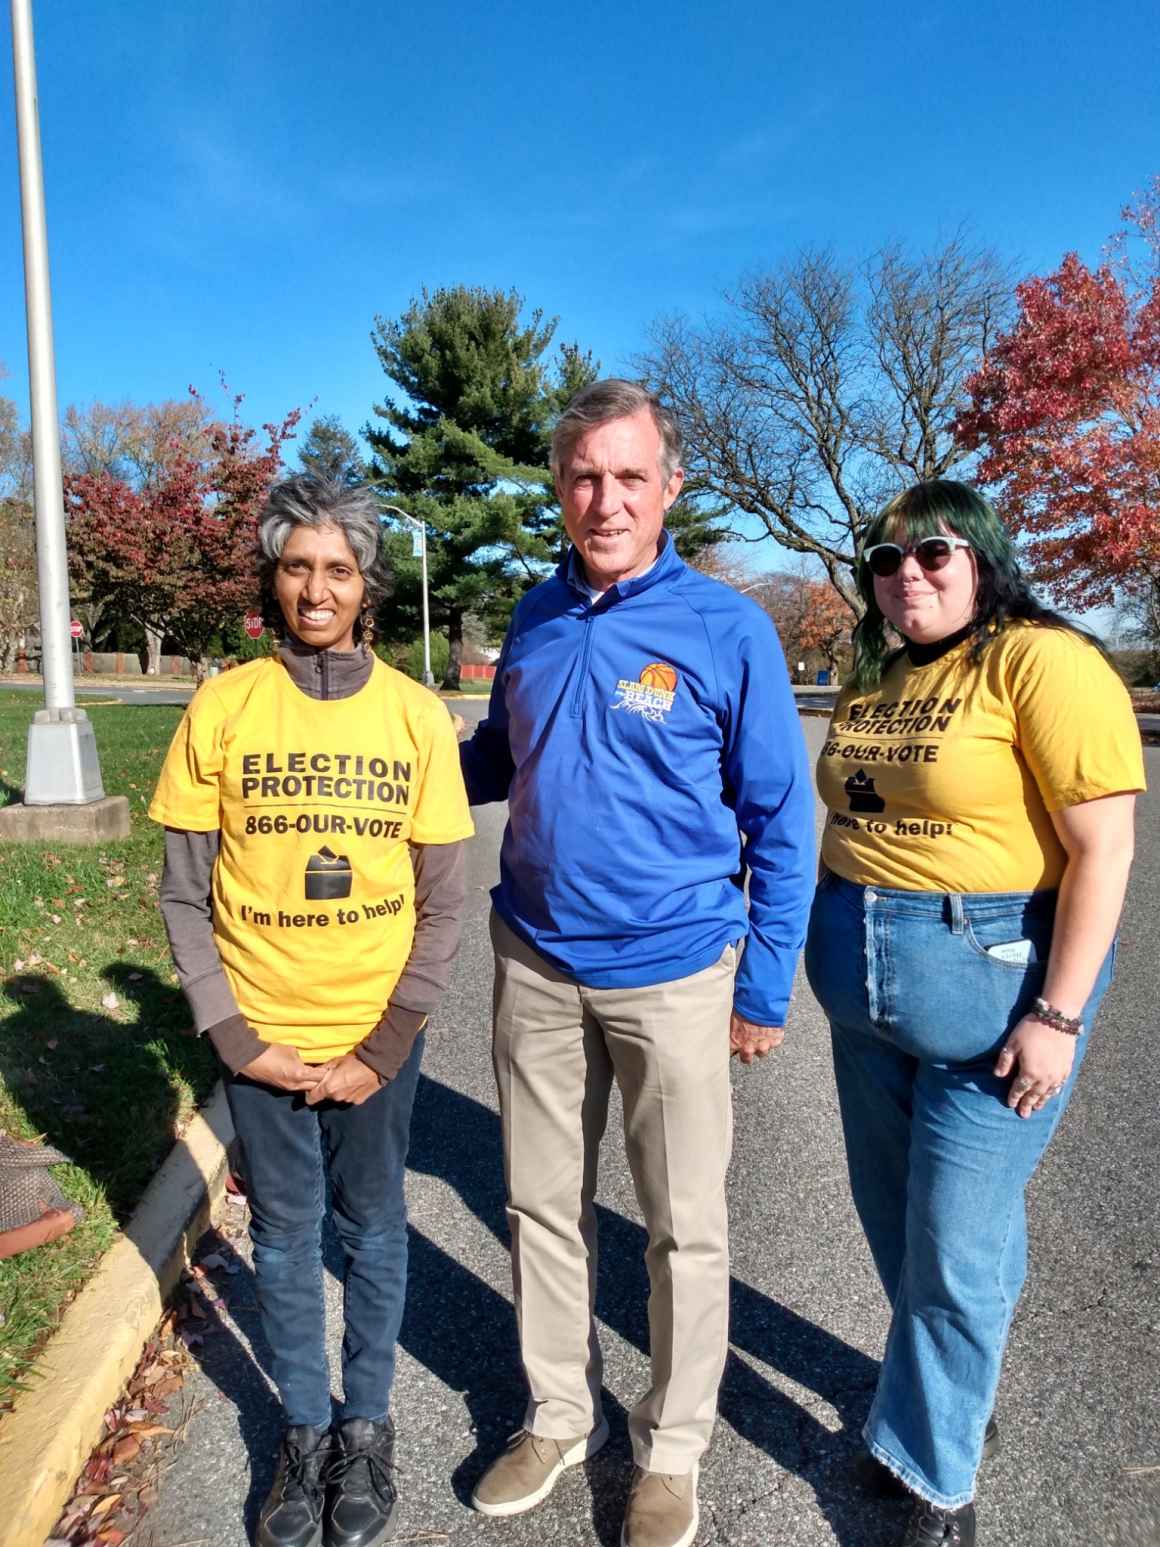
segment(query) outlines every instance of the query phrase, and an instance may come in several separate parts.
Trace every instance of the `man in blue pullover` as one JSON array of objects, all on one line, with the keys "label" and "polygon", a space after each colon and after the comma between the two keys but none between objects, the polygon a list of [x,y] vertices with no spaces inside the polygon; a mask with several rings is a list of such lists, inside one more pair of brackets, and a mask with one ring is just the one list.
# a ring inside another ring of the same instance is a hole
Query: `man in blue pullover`
[{"label": "man in blue pullover", "polygon": [[478,1484],[472,1502],[486,1515],[515,1515],[541,1502],[563,1470],[597,1451],[608,1435],[600,1407],[601,1356],[592,1314],[597,1246],[593,1194],[612,1078],[622,1091],[627,1155],[647,1228],[652,1386],[629,1417],[636,1468],[622,1535],[623,1547],[687,1547],[697,1533],[697,1466],[711,1436],[728,1338],[728,1258],[725,1180],[731,1145],[730,1051],[747,1064],[779,1044],[813,888],[813,801],[801,733],[781,649],[770,619],[748,598],[685,567],[663,523],[683,484],[680,431],[671,413],[634,383],[609,379],[580,390],[561,418],[552,442],[553,473],[572,549],[557,571],[517,605],[498,664],[488,715],[461,753],[471,802],[510,802],[491,926],[496,962],[494,1056],[502,1120],[517,1320],[530,1397],[523,1428]]}]

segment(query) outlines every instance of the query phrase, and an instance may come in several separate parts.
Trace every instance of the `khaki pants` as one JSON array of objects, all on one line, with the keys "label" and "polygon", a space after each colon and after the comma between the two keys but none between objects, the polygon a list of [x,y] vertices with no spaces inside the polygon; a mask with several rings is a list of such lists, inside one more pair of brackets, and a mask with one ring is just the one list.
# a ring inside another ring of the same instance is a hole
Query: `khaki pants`
[{"label": "khaki pants", "polygon": [[601,1355],[593,1317],[597,1244],[593,1197],[612,1077],[622,1091],[627,1159],[646,1226],[652,1386],[628,1417],[634,1458],[644,1469],[687,1474],[709,1444],[727,1347],[729,1277],[725,1177],[733,1139],[728,1036],[736,952],[730,945],[716,964],[683,980],[639,988],[589,989],[551,967],[492,914],[491,929],[495,952],[494,1059],[502,1121],[516,1316],[530,1399],[524,1427],[560,1439],[589,1431],[600,1421]]}]

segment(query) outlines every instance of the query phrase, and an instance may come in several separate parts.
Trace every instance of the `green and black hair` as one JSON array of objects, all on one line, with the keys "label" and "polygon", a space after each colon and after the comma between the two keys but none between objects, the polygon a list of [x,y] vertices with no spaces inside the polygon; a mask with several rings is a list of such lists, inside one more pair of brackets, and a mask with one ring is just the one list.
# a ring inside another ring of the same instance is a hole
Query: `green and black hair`
[{"label": "green and black hair", "polygon": [[865,530],[854,576],[866,610],[853,631],[854,663],[849,683],[861,692],[877,687],[894,648],[887,639],[887,623],[875,600],[874,577],[861,555],[876,542],[914,543],[930,536],[950,534],[966,539],[974,552],[980,581],[971,637],[971,656],[976,662],[990,642],[1009,621],[1024,620],[1040,625],[1070,631],[1088,640],[1106,654],[1099,638],[1037,601],[1018,561],[1009,534],[989,501],[970,485],[951,480],[930,480],[915,485],[891,499]]}]

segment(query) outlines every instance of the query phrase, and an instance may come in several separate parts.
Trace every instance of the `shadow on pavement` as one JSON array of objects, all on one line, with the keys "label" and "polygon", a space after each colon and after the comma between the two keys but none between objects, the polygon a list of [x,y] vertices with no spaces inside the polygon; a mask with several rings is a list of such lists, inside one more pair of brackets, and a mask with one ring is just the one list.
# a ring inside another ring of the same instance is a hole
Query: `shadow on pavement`
[{"label": "shadow on pavement", "polygon": [[249,1462],[250,1483],[243,1512],[246,1530],[251,1539],[256,1529],[258,1513],[273,1481],[282,1426],[281,1407],[269,1377],[268,1352],[259,1324],[254,1277],[250,1265],[237,1255],[227,1241],[211,1230],[199,1245],[199,1255],[218,1253],[226,1265],[205,1270],[207,1283],[227,1304],[231,1317],[249,1340],[253,1354],[240,1342],[215,1306],[208,1304],[206,1318],[197,1325],[204,1341],[189,1350],[204,1374],[237,1411],[238,1432]]},{"label": "shadow on pavement", "polygon": [[[846,1547],[879,1547],[901,1518],[897,1507],[869,1504],[850,1486],[849,1467],[876,1380],[879,1366],[862,1353],[744,1282],[732,1280],[731,1350],[720,1394],[720,1417],[749,1443],[810,1486],[837,1542]],[[511,1302],[415,1228],[409,1228],[408,1297],[399,1345],[450,1390],[462,1394],[478,1446],[449,1479],[459,1501],[466,1506],[475,1481],[521,1419],[526,1399]],[[216,1241],[228,1264],[206,1275],[255,1349],[257,1365],[211,1304],[203,1342],[192,1350],[206,1375],[237,1410],[240,1437],[250,1458],[250,1486],[244,1514],[251,1533],[273,1474],[280,1426],[279,1405],[263,1373],[267,1356],[258,1321],[252,1271]],[[475,1217],[507,1244],[498,1118],[489,1108],[424,1075],[416,1095],[409,1168],[447,1181]],[[602,1206],[596,1317],[641,1351],[647,1352],[645,1232],[639,1225]],[[594,1535],[606,1547],[617,1544],[631,1469],[625,1407],[606,1390],[604,1399],[612,1440],[586,1467],[591,1487]],[[750,1361],[763,1363],[819,1397],[837,1412],[843,1430],[837,1435],[768,1379]],[[324,1265],[341,1283],[342,1251],[329,1222],[323,1236]],[[732,1513],[722,1499],[719,1518]]]},{"label": "shadow on pavement", "polygon": [[[875,1547],[877,1522],[867,1519],[868,1502],[852,1487],[849,1471],[878,1376],[878,1362],[737,1278],[731,1281],[731,1345],[719,1399],[720,1418],[786,1471],[804,1479],[814,1489],[821,1510],[843,1547]],[[403,1342],[408,1351],[438,1374],[448,1336],[458,1340],[458,1379],[448,1382],[466,1392],[470,1381],[482,1387],[469,1401],[480,1442],[477,1454],[459,1470],[473,1479],[519,1423],[526,1395],[518,1372],[518,1350],[511,1304],[442,1254],[430,1307],[420,1295],[420,1264],[414,1258]],[[441,1178],[459,1194],[470,1211],[506,1245],[509,1243],[498,1116],[482,1104],[424,1075],[415,1098],[409,1169]],[[647,1240],[643,1227],[598,1205],[599,1253],[596,1317],[645,1354],[648,1348],[647,1277],[643,1258]],[[594,1486],[594,1526],[604,1544],[616,1542],[629,1478],[625,1408],[611,1401],[606,1410],[612,1431],[612,1442],[590,1465]],[[743,1354],[768,1366],[814,1393],[837,1412],[843,1431],[837,1436],[741,1357]],[[438,1295],[446,1274],[472,1283],[460,1285],[457,1306],[438,1311]],[[880,1515],[883,1531],[898,1523],[896,1509],[869,1506],[870,1515]]]}]

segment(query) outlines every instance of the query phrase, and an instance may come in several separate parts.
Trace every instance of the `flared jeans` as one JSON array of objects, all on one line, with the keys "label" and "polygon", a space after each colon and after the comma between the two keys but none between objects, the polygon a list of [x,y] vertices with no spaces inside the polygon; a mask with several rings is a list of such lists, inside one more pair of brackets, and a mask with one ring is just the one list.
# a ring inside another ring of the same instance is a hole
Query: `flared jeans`
[{"label": "flared jeans", "polygon": [[[1073,1070],[1061,1094],[1025,1120],[1006,1105],[1010,1081],[992,1073],[1002,1043],[1043,988],[1055,912],[1055,893],[941,894],[863,887],[826,874],[814,898],[806,949],[808,980],[830,1023],[836,1077],[853,1199],[893,1313],[877,1391],[864,1434],[871,1453],[916,1493],[943,1508],[956,1508],[972,1499],[985,1429],[994,1404],[1009,1327],[1027,1272],[1024,1190],[1066,1107],[1085,1051],[1087,1036],[1078,1037]],[[1088,1027],[1111,977],[1114,947],[1104,963],[1082,1016]]]}]

